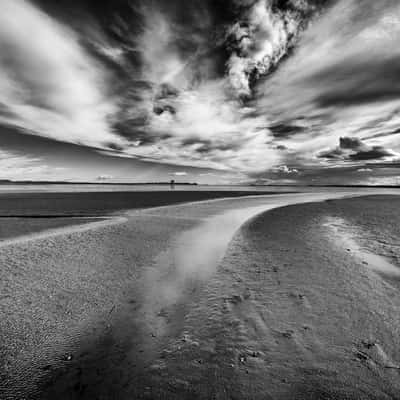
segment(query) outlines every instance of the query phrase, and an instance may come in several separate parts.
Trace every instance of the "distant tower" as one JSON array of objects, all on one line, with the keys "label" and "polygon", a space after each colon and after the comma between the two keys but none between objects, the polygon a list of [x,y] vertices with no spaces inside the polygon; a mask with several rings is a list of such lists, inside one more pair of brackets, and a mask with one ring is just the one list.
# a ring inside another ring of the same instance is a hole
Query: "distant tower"
[{"label": "distant tower", "polygon": [[175,180],[171,180],[170,182],[170,186],[171,190],[174,190],[175,188]]}]

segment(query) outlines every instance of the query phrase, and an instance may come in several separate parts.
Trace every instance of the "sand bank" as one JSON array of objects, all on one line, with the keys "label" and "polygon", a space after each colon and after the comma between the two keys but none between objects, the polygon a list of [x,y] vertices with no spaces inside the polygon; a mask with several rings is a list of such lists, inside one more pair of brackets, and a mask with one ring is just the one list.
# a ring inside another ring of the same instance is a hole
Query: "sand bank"
[{"label": "sand bank", "polygon": [[[303,316],[292,320],[292,314],[301,314],[293,304],[307,303],[303,290],[305,275],[292,267],[287,284],[279,274],[284,265],[306,259],[300,253],[307,232],[311,235],[304,248],[311,249],[314,244],[331,261],[328,244],[321,242],[320,231],[304,230],[307,213],[293,211],[294,219],[287,217],[287,208],[273,220],[258,218],[240,230],[232,243],[229,239],[245,220],[261,211],[282,205],[307,201],[317,201],[337,196],[333,194],[306,195],[302,194],[215,201],[131,212],[125,222],[76,231],[72,228],[62,233],[43,235],[35,240],[21,240],[0,249],[2,272],[0,337],[2,365],[0,391],[3,398],[88,398],[264,398],[287,394],[287,387],[313,374],[330,357],[321,350],[325,345],[318,336],[316,348],[311,348],[308,359],[323,353],[319,364],[296,364],[302,353],[293,341],[299,320],[307,333],[319,329],[318,320],[322,311],[318,310],[313,320],[303,324]],[[269,240],[281,247],[274,260],[269,255]],[[338,311],[323,331],[324,335],[335,326]],[[323,268],[316,286],[322,288],[327,273]],[[292,243],[299,243],[299,259],[293,258]],[[397,357],[384,350],[395,371]],[[337,280],[330,290],[339,290],[345,277]],[[327,305],[320,293],[316,303]],[[253,225],[260,221],[260,231],[254,232]],[[361,263],[364,273],[373,273]],[[288,379],[286,387],[279,379]]]},{"label": "sand bank", "polygon": [[[146,387],[155,388],[152,394],[159,398],[286,399],[400,399],[400,310],[399,276],[395,271],[400,269],[399,197],[369,197],[287,207],[273,210],[250,221],[236,234],[220,267],[186,313],[180,336],[164,349],[164,355],[153,362],[151,378]],[[341,232],[346,232],[345,240],[352,236],[350,245],[338,239],[330,224],[333,221],[347,221]]]}]

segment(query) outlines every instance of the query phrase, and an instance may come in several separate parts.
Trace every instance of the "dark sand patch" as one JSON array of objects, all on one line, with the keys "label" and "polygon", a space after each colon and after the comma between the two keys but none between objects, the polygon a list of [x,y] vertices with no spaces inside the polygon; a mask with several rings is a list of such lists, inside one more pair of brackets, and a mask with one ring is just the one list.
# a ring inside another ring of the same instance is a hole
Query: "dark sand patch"
[{"label": "dark sand patch", "polygon": [[248,191],[188,191],[170,190],[172,191],[124,192],[101,192],[29,193],[0,193],[0,218],[9,216],[16,217],[44,217],[59,216],[78,217],[101,216],[120,211],[131,209],[146,208],[213,199],[230,198],[249,196],[262,196],[275,194],[274,192]]},{"label": "dark sand patch", "polygon": [[33,218],[21,217],[23,218],[13,217],[7,217],[9,218],[0,217],[0,242],[6,239],[9,239],[27,235],[40,232],[47,230],[62,228],[70,226],[79,225],[104,220],[101,218],[83,218],[65,217],[55,218],[51,217],[47,218],[37,217]]},{"label": "dark sand patch", "polygon": [[214,199],[266,195],[273,195],[273,192],[225,191],[175,191],[123,192],[72,192],[28,193],[24,192],[14,193],[0,193],[0,242],[5,239],[9,239],[49,230],[99,221],[105,216],[119,214],[127,210],[156,207],[175,204]]}]

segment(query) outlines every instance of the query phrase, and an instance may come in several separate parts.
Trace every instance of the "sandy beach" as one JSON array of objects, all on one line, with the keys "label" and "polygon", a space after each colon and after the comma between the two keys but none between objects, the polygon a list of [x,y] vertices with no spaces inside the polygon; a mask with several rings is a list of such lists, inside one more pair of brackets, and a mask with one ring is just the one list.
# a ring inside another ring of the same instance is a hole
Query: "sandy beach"
[{"label": "sandy beach", "polygon": [[399,197],[390,195],[338,200],[350,193],[285,194],[217,200],[124,212],[123,218],[55,229],[13,239],[0,245],[1,281],[0,318],[0,398],[9,399],[190,399],[398,399],[400,393],[398,381],[400,367],[398,310],[400,305],[399,286]]}]

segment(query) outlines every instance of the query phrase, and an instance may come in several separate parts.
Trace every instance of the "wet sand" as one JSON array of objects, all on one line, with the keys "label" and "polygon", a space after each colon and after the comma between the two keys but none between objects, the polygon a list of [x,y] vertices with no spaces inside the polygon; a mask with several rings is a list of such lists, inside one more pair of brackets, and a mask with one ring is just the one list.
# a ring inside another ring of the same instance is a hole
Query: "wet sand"
[{"label": "wet sand", "polygon": [[272,191],[229,191],[171,190],[169,191],[160,191],[88,192],[43,192],[27,193],[23,192],[15,193],[0,193],[0,217],[83,217],[96,217],[131,209],[142,209],[204,200],[250,196],[259,196],[276,194]]},{"label": "wet sand", "polygon": [[[397,272],[400,268],[399,255],[400,197],[371,197],[361,199],[331,201],[319,204],[298,205],[273,210],[250,221],[237,233],[219,269],[187,314],[181,336],[166,349],[164,358],[158,358],[153,364],[154,371],[150,387],[167,388],[160,398],[286,399],[400,399],[400,308],[399,277]],[[358,251],[333,233],[330,223],[339,219],[348,225],[341,227],[363,251]],[[372,260],[364,254],[375,254]]]},{"label": "wet sand", "polygon": [[96,218],[65,217],[56,218],[50,217],[46,218],[38,217],[33,218],[21,217],[10,217],[4,218],[0,217],[0,243],[5,240],[45,231],[53,229],[61,228],[76,225],[86,224],[98,220],[104,220],[100,217]]},{"label": "wet sand", "polygon": [[[0,399],[71,399],[194,398],[243,399],[294,398],[315,399],[398,398],[399,296],[392,277],[383,276],[364,262],[354,247],[348,251],[336,237],[344,222],[366,233],[364,243],[356,236],[351,238],[357,245],[376,255],[377,245],[388,251],[377,254],[396,266],[398,254],[388,260],[389,251],[398,251],[398,197],[339,200],[310,205],[299,205],[273,210],[253,219],[237,230],[248,218],[268,208],[305,201],[319,201],[336,195],[310,195],[302,194],[215,201],[131,212],[121,223],[76,231],[72,228],[34,239],[25,239],[0,248],[1,275],[0,320],[1,370]],[[381,231],[382,219],[392,228],[384,228],[384,243],[376,244]]]}]

